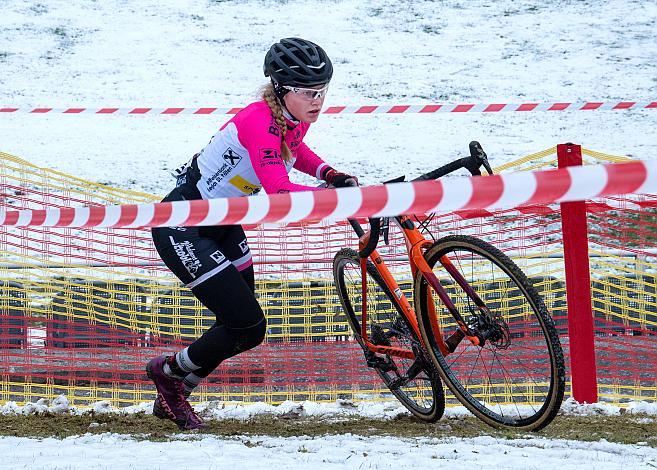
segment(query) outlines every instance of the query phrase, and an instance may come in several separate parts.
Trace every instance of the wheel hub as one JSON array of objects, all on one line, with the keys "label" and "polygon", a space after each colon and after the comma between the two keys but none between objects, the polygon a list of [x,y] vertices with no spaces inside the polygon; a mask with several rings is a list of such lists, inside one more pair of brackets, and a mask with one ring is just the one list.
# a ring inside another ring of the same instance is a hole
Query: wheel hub
[{"label": "wheel hub", "polygon": [[484,346],[487,341],[498,349],[507,349],[510,345],[510,331],[507,323],[499,313],[495,313],[488,311],[472,318],[469,324],[470,329],[474,331],[477,336],[480,340],[480,346]]}]

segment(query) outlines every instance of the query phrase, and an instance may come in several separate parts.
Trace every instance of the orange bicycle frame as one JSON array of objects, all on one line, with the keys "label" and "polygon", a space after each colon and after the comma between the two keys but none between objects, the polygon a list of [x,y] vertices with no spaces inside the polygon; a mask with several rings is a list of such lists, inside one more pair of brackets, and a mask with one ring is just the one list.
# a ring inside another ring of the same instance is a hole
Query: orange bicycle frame
[{"label": "orange bicycle frame", "polygon": [[[409,255],[409,261],[413,278],[420,272],[447,309],[452,314],[464,335],[474,344],[479,344],[479,338],[472,334],[446,291],[427,263],[424,257],[424,252],[432,245],[412,223],[407,216],[400,216],[395,218],[402,230]],[[416,313],[376,249],[369,256],[388,289],[393,295],[391,299],[403,314],[419,339],[421,336]],[[372,352],[413,359],[416,355],[410,350],[396,347],[377,345],[369,341],[367,333],[367,258],[360,258],[361,273],[362,305],[361,336],[368,348]],[[453,265],[447,256],[443,256],[439,261],[457,283],[479,308],[486,309],[485,304]],[[438,323],[431,291],[426,294],[430,297],[427,304],[430,310],[430,319],[435,341],[443,355],[447,357],[451,352],[443,338],[441,329]],[[369,231],[359,238],[359,250],[363,250],[369,241],[370,235]]]}]

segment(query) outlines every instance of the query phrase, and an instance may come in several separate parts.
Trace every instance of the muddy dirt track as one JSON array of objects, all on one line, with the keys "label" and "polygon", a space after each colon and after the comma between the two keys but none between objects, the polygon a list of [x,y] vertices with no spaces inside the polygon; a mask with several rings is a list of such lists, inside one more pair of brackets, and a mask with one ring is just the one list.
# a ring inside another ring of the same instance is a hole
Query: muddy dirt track
[{"label": "muddy dirt track", "polygon": [[[203,432],[214,436],[261,435],[286,437],[293,436],[316,436],[342,434],[347,433],[366,436],[426,437],[444,438],[449,437],[472,437],[486,435],[510,439],[530,436],[588,441],[597,441],[604,439],[611,442],[633,444],[641,443],[657,448],[657,420],[654,416],[624,413],[619,416],[579,416],[559,415],[547,429],[532,434],[493,429],[472,417],[459,416],[444,418],[436,424],[425,424],[405,415],[388,421],[361,417],[333,418],[264,415],[244,420],[208,420]],[[0,435],[30,437],[64,437],[84,434],[117,433],[131,435],[138,439],[161,441],[173,439],[178,430],[172,423],[159,420],[149,414],[88,413],[81,415],[55,414],[46,413],[35,415],[0,415]]]}]

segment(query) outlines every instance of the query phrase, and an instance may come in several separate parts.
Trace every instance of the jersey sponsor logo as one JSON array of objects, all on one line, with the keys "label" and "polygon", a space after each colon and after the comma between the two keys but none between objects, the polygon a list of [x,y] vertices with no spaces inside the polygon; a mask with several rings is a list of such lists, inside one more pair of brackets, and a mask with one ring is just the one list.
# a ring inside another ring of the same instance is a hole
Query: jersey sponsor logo
[{"label": "jersey sponsor logo", "polygon": [[175,177],[178,177],[184,174],[187,170],[189,163],[190,162],[186,163],[177,168],[176,168],[172,171],[172,175]]},{"label": "jersey sponsor logo", "polygon": [[217,264],[221,264],[222,262],[226,260],[226,256],[219,250],[218,250],[210,254],[210,258],[212,258]]},{"label": "jersey sponsor logo", "polygon": [[211,176],[206,181],[207,191],[210,192],[215,189],[222,179],[228,175],[242,160],[242,156],[235,152],[232,148],[228,147],[222,156],[226,162]]},{"label": "jersey sponsor logo", "polygon": [[191,159],[182,165],[177,168],[176,168],[170,173],[176,178],[178,178],[186,173],[191,166],[194,159],[198,157],[200,154],[200,152],[194,155]]},{"label": "jersey sponsor logo", "polygon": [[224,153],[223,155],[223,159],[227,162],[233,167],[235,167],[242,159],[243,158],[232,149],[233,148],[228,147]]},{"label": "jersey sponsor logo", "polygon": [[269,148],[260,148],[259,151],[260,166],[263,167],[267,165],[278,165],[282,163],[282,159],[280,154],[277,149]]},{"label": "jersey sponsor logo", "polygon": [[296,149],[301,143],[301,137],[300,132],[296,131],[295,135],[288,143],[288,147],[292,150],[296,150]]},{"label": "jersey sponsor logo", "polygon": [[196,255],[193,244],[189,241],[176,242],[174,238],[170,236],[170,240],[176,254],[187,271],[194,278],[196,277],[196,273],[202,266],[202,264]]},{"label": "jersey sponsor logo", "polygon": [[280,137],[280,131],[277,125],[276,125],[272,123],[269,127],[268,130],[269,133],[277,137]]},{"label": "jersey sponsor logo", "polygon": [[[225,176],[231,173],[234,168],[230,163],[224,163],[211,177],[207,178],[206,183],[207,189],[210,193],[219,183]],[[224,158],[226,155],[227,151],[224,155]]]},{"label": "jersey sponsor logo", "polygon": [[242,253],[246,253],[250,250],[249,249],[248,243],[246,239],[245,239],[239,243],[239,246],[242,252]]},{"label": "jersey sponsor logo", "polygon": [[237,175],[229,180],[230,184],[238,189],[245,194],[252,195],[256,194],[260,191],[261,187],[257,185],[250,182],[240,175]]},{"label": "jersey sponsor logo", "polygon": [[187,182],[187,176],[188,175],[184,174],[177,177],[176,182],[176,187],[179,187],[185,185]]}]

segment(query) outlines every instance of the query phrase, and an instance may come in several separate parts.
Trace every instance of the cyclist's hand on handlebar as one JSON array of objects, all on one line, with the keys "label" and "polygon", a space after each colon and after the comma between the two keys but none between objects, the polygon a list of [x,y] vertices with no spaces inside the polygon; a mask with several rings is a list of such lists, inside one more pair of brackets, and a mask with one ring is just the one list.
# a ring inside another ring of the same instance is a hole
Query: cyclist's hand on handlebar
[{"label": "cyclist's hand on handlebar", "polygon": [[326,182],[328,187],[340,188],[343,187],[354,187],[359,185],[358,179],[357,177],[340,172],[330,167],[328,170],[324,172],[324,176],[323,178]]}]

